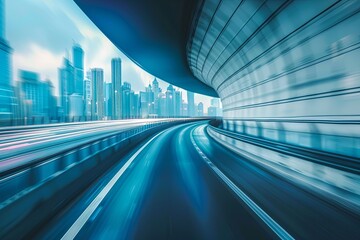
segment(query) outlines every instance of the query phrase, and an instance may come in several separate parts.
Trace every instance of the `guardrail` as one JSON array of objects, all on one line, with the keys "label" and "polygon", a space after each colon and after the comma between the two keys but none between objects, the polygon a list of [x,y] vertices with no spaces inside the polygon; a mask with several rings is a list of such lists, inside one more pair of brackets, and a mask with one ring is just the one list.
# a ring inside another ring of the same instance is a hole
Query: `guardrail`
[{"label": "guardrail", "polygon": [[139,127],[89,142],[46,158],[37,159],[28,164],[0,173],[0,195],[2,200],[0,206],[0,239],[19,237],[19,230],[23,236],[25,236],[47,219],[78,194],[114,164],[119,159],[122,154],[151,135],[163,129],[179,123],[188,122],[192,120],[169,120],[161,122],[148,123],[143,126]]}]

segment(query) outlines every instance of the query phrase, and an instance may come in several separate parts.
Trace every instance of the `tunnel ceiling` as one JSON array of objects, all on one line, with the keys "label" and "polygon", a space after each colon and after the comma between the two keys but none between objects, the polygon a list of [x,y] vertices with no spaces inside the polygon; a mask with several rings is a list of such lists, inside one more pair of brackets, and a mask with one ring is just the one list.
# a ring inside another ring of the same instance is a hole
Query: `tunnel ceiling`
[{"label": "tunnel ceiling", "polygon": [[130,58],[142,68],[152,74],[172,84],[191,91],[211,96],[217,96],[217,94],[213,89],[197,79],[192,73],[188,65],[186,50],[188,39],[188,34],[191,34],[192,17],[198,8],[199,0],[179,0],[175,1],[163,0],[150,1],[142,0],[75,0],[76,3],[110,40]]}]

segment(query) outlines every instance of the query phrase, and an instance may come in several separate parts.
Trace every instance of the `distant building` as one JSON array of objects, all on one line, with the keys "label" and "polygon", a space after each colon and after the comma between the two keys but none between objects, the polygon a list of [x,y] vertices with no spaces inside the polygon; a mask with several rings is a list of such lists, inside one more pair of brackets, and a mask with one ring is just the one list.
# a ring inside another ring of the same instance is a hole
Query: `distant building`
[{"label": "distant building", "polygon": [[211,106],[218,108],[220,108],[220,99],[218,98],[212,98],[211,101]]},{"label": "distant building", "polygon": [[59,82],[60,98],[61,114],[59,115],[65,116],[69,116],[69,95],[73,94],[74,92],[75,85],[74,84],[74,68],[68,58],[64,58],[63,61],[63,65],[59,70]]},{"label": "distant building", "polygon": [[134,91],[130,91],[130,118],[139,118],[140,103],[139,94],[135,94]]},{"label": "distant building", "polygon": [[122,117],[122,89],[121,68],[121,59],[119,58],[113,58],[111,62],[111,80],[113,88],[112,94],[113,94],[112,98],[113,100],[112,105],[112,109],[113,119],[121,119]]},{"label": "distant building", "polygon": [[204,107],[202,102],[200,102],[197,106],[197,116],[200,117],[204,116]]},{"label": "distant building", "polygon": [[159,88],[159,84],[156,78],[155,78],[152,83],[152,89],[154,97],[154,113],[158,115],[158,116],[160,115],[159,102],[159,94],[161,93],[161,89]]},{"label": "distant building", "polygon": [[25,116],[28,117],[40,116],[42,115],[40,110],[42,107],[40,96],[40,85],[39,76],[37,73],[28,71],[20,70],[19,73],[19,78],[21,82],[21,89],[23,96],[22,95],[23,100],[25,103],[27,111],[26,110]]},{"label": "distant building", "polygon": [[7,121],[11,120],[14,116],[14,111],[15,99],[14,90],[12,85],[11,62],[11,57],[12,49],[9,45],[5,38],[5,11],[4,0],[0,0],[0,121]]},{"label": "distant building", "polygon": [[162,117],[167,117],[169,115],[167,111],[167,107],[166,102],[167,104],[166,96],[167,95],[163,93],[159,93],[159,110],[158,115]]},{"label": "distant building", "polygon": [[211,110],[211,115],[210,115],[209,114],[209,111],[208,114],[209,116],[216,116],[222,116],[222,109],[220,107],[220,99],[218,98],[212,98],[211,100],[211,104],[210,108],[211,106],[210,112]]},{"label": "distant building", "polygon": [[84,79],[84,52],[80,45],[75,43],[72,49],[73,51],[73,57],[74,77],[74,93],[75,93],[82,96],[83,95],[84,95],[83,83]]},{"label": "distant building", "polygon": [[84,116],[89,117],[91,117],[91,103],[92,99],[91,88],[91,83],[90,79],[91,73],[89,74],[89,78],[84,80]]},{"label": "distant building", "polygon": [[183,101],[182,104],[181,116],[188,116],[188,104],[187,103]]},{"label": "distant building", "polygon": [[149,110],[147,98],[147,93],[142,91],[141,90],[139,94],[140,96],[139,95],[140,103],[140,118],[147,118],[149,115],[148,109]]},{"label": "distant building", "polygon": [[174,117],[175,115],[175,91],[172,85],[169,85],[165,94],[166,94],[166,107],[167,117]]},{"label": "distant building", "polygon": [[113,119],[113,87],[112,83],[105,83],[105,114],[108,120],[109,119]]},{"label": "distant building", "polygon": [[104,90],[103,92],[104,78],[103,69],[99,68],[92,68],[91,71],[92,101],[92,111],[91,111],[93,120],[94,119],[99,120],[103,119],[104,115]]},{"label": "distant building", "polygon": [[175,117],[179,117],[181,116],[182,102],[182,95],[180,91],[175,91],[175,105],[174,103],[175,107],[174,115]]},{"label": "distant building", "polygon": [[131,84],[125,81],[122,87],[122,118],[126,119],[130,118],[130,102],[131,88]]},{"label": "distant building", "polygon": [[155,112],[154,91],[153,93],[152,88],[150,84],[145,88],[146,94],[146,100],[145,100],[147,104],[146,105],[147,110],[148,114],[154,116]]},{"label": "distant building", "polygon": [[19,70],[20,87],[22,100],[25,111],[24,116],[29,118],[32,117],[48,117],[52,118],[56,116],[55,109],[56,111],[56,100],[53,94],[53,86],[49,80],[44,82],[40,81],[38,73],[24,70]]},{"label": "distant building", "polygon": [[208,109],[208,114],[206,115],[213,117],[217,116],[217,108],[213,106],[209,106]]},{"label": "distant building", "polygon": [[83,114],[83,96],[77,93],[72,93],[74,94],[69,95],[69,116],[71,120],[71,121],[75,121],[80,120]]},{"label": "distant building", "polygon": [[191,117],[195,116],[195,109],[194,94],[193,92],[187,91],[187,95],[188,107],[188,116]]}]

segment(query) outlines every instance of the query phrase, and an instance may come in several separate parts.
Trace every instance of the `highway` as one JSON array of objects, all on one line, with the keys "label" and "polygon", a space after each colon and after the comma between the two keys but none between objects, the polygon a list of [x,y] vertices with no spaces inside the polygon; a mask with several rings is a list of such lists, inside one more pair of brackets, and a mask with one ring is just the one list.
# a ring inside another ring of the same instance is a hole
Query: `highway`
[{"label": "highway", "polygon": [[40,229],[35,229],[31,238],[38,239],[206,239],[339,239],[356,239],[360,234],[360,216],[318,193],[294,184],[282,176],[269,171],[235,154],[210,138],[205,130],[206,123],[189,123],[172,127],[158,134],[120,159],[119,163],[79,196],[66,208],[51,219]]}]

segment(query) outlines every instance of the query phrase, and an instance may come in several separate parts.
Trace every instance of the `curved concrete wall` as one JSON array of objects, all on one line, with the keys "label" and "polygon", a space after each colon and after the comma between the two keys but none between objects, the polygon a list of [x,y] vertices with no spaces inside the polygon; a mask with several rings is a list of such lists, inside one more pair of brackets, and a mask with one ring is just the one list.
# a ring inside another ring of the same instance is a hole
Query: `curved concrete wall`
[{"label": "curved concrete wall", "polygon": [[216,90],[222,100],[224,117],[224,128],[245,133],[324,150],[360,157],[359,129],[360,105],[360,30],[360,1],[337,1],[331,0],[313,1],[309,0],[293,1],[258,1],[254,0],[234,1],[205,0],[194,21],[193,30],[187,46],[188,62],[193,73],[196,77]]}]

